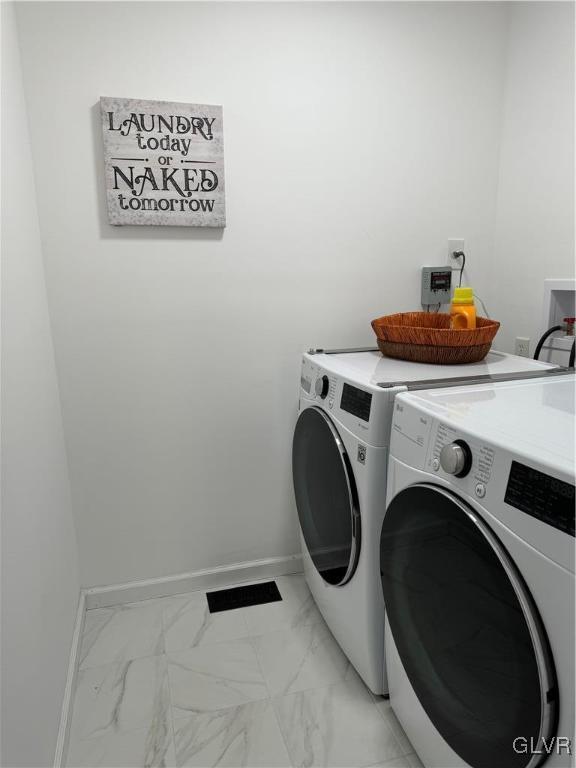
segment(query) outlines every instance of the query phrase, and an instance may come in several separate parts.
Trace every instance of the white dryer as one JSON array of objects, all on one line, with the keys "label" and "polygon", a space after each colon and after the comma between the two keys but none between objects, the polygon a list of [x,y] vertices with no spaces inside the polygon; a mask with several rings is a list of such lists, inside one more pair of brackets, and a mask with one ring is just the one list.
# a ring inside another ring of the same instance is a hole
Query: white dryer
[{"label": "white dryer", "polygon": [[575,514],[574,419],[575,377],[573,373],[558,378],[402,394],[397,397],[394,409],[388,480],[388,504],[382,528],[380,564],[386,609],[385,649],[391,705],[426,768],[534,768],[542,764],[554,768],[574,766],[574,688]]},{"label": "white dryer", "polygon": [[293,479],[301,531],[304,571],[309,586],[319,608],[336,639],[370,689],[377,694],[387,693],[382,650],[384,628],[384,608],[379,573],[379,539],[385,508],[388,451],[394,396],[410,387],[429,387],[487,379],[506,379],[516,376],[553,376],[561,370],[546,364],[493,351],[480,363],[456,366],[423,365],[383,357],[378,350],[311,351],[303,356],[301,371],[299,413],[293,440]]}]

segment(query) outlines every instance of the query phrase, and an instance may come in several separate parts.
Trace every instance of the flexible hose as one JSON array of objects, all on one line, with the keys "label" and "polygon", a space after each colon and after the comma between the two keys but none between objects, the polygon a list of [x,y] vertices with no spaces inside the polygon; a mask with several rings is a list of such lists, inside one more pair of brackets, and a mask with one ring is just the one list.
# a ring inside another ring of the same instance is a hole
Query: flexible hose
[{"label": "flexible hose", "polygon": [[562,326],[556,325],[547,330],[541,337],[537,344],[533,359],[538,360],[542,348],[544,343],[549,336],[553,333],[557,331],[562,330]]},{"label": "flexible hose", "polygon": [[570,353],[568,367],[572,368],[574,367],[576,350],[576,340],[575,340],[572,345]]}]

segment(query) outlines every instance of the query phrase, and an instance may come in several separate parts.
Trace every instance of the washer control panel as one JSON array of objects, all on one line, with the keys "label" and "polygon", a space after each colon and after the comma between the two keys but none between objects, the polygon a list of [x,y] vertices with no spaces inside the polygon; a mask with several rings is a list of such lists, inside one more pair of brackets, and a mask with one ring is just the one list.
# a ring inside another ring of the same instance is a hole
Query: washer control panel
[{"label": "washer control panel", "polygon": [[381,388],[369,381],[367,372],[363,377],[348,363],[349,358],[345,356],[316,353],[303,355],[300,373],[299,402],[299,410],[308,407],[322,408],[334,418],[337,429],[342,426],[349,430],[360,439],[362,443],[378,447],[389,447],[391,412],[396,391]]},{"label": "washer control panel", "polygon": [[330,382],[328,376],[324,374],[324,375],[318,377],[315,382],[315,392],[321,399],[325,399],[328,394],[330,386]]},{"label": "washer control panel", "polygon": [[301,374],[300,383],[301,387],[307,395],[310,395],[312,391],[312,378],[308,371],[303,369]]},{"label": "washer control panel", "polygon": [[305,359],[304,358],[301,370],[300,381],[300,386],[302,390],[307,398],[326,401],[329,408],[333,407],[335,400],[337,388],[337,377],[330,375],[318,366]]},{"label": "washer control panel", "polygon": [[346,383],[343,384],[342,395],[340,405],[341,409],[367,422],[370,418],[372,395],[364,390]]}]

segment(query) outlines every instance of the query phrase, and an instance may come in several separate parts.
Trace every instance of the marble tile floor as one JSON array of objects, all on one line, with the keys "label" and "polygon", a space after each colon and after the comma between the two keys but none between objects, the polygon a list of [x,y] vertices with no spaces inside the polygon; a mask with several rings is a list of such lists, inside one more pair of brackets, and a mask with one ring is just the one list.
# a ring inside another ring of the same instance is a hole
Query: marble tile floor
[{"label": "marble tile floor", "polygon": [[87,611],[82,642],[67,760],[69,768],[104,766],[108,768],[173,766],[205,768],[215,766],[258,768],[324,766],[332,768],[412,768],[422,766],[387,701],[368,691],[338,646],[319,613],[301,574],[276,578],[283,601],[210,615],[204,591]]}]

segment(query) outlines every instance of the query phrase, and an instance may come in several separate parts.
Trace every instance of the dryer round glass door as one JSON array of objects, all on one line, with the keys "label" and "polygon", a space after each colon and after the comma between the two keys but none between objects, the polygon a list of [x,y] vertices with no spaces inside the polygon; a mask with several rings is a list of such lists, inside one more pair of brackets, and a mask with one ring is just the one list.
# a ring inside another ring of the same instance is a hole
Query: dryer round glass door
[{"label": "dryer round glass door", "polygon": [[519,571],[493,531],[468,505],[447,491],[434,485],[416,484],[401,491],[388,506],[382,527],[380,564],[385,605],[392,636],[411,686],[431,721],[448,745],[472,768],[534,768],[547,756],[516,753],[513,741],[519,737],[533,738],[536,746],[555,734],[557,715],[557,688],[551,652],[539,614]]},{"label": "dryer round glass door", "polygon": [[360,519],[357,492],[349,457],[333,423],[322,410],[313,407],[305,410],[300,414],[294,431],[292,458],[294,488],[300,524],[308,552],[316,568],[325,581],[332,585],[343,585],[352,577],[357,563],[360,547]]}]

